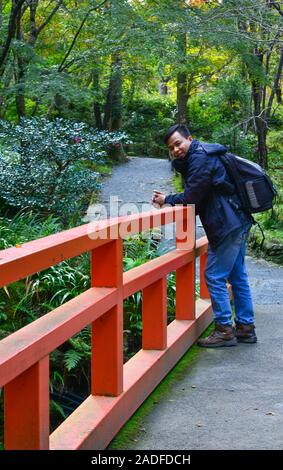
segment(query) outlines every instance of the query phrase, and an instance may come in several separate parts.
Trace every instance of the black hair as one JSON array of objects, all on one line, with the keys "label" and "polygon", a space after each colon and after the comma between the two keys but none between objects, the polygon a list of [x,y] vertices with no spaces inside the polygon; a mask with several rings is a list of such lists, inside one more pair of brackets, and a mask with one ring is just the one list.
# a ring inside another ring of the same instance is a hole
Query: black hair
[{"label": "black hair", "polygon": [[180,124],[176,124],[172,126],[171,126],[167,132],[164,138],[164,141],[166,145],[169,139],[175,132],[179,132],[182,136],[186,138],[190,136],[191,136],[191,134],[189,130],[186,126]]}]

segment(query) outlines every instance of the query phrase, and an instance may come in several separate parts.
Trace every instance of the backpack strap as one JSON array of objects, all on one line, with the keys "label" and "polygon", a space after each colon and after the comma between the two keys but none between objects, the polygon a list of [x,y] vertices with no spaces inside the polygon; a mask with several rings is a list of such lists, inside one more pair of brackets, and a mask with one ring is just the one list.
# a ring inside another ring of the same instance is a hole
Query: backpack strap
[{"label": "backpack strap", "polygon": [[240,184],[241,178],[236,165],[232,154],[230,154],[226,153],[226,154],[217,155],[223,164],[228,174],[232,180],[235,185],[241,204],[241,209],[249,215],[251,215],[251,213],[249,209],[249,203],[247,197],[247,195],[245,189],[241,183]]}]

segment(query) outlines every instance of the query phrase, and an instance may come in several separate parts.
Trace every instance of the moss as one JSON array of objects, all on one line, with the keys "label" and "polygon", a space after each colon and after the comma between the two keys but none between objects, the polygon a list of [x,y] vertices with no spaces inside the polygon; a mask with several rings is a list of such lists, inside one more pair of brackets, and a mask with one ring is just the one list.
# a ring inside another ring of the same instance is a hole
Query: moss
[{"label": "moss", "polygon": [[113,168],[112,164],[108,163],[103,163],[105,164],[99,163],[95,163],[94,168],[92,168],[103,176],[107,175],[111,175],[112,174],[112,170]]},{"label": "moss", "polygon": [[184,190],[182,179],[181,175],[177,173],[175,173],[173,177],[173,184],[177,193],[183,192]]}]

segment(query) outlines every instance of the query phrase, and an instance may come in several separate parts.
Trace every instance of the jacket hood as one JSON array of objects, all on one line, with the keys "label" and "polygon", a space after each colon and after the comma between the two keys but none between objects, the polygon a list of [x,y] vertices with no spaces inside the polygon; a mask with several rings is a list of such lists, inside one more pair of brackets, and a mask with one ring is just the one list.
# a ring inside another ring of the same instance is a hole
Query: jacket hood
[{"label": "jacket hood", "polygon": [[199,149],[204,150],[207,155],[213,155],[224,154],[227,152],[227,148],[220,144],[216,143],[212,143],[200,142],[194,138],[188,152],[184,158],[180,159],[176,159],[172,161],[172,165],[175,170],[185,176],[187,171],[188,160],[191,154],[195,152]]},{"label": "jacket hood", "polygon": [[215,154],[224,154],[227,152],[227,148],[224,145],[216,143],[212,143],[200,142],[199,143],[203,148],[208,155]]}]

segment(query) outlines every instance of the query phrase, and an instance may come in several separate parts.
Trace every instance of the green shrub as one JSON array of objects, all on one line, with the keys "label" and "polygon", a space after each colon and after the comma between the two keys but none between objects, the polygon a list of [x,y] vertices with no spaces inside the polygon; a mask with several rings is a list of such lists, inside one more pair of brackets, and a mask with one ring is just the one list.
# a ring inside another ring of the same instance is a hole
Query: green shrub
[{"label": "green shrub", "polygon": [[4,121],[0,121],[0,197],[8,207],[34,209],[43,213],[51,213],[61,216],[66,220],[78,213],[89,200],[92,192],[100,187],[98,179],[99,173],[86,166],[90,164],[104,163],[106,157],[111,147],[127,141],[127,136],[122,133],[110,133],[103,131],[99,132],[89,128],[86,124],[57,119],[52,121],[42,118],[34,118],[32,119],[22,119],[19,125],[14,125]]},{"label": "green shrub", "polygon": [[130,150],[133,154],[138,155],[161,157],[166,157],[168,153],[163,141],[164,136],[169,127],[174,124],[175,120],[174,113],[175,105],[173,99],[167,96],[153,96],[149,95],[132,101],[126,104],[125,111],[125,115],[123,128],[130,136],[134,143],[130,146]]},{"label": "green shrub", "polygon": [[280,131],[276,130],[270,130],[268,133],[267,137],[268,157],[269,167],[275,169],[277,169],[276,168],[282,172],[283,168],[283,132],[281,129]]}]

